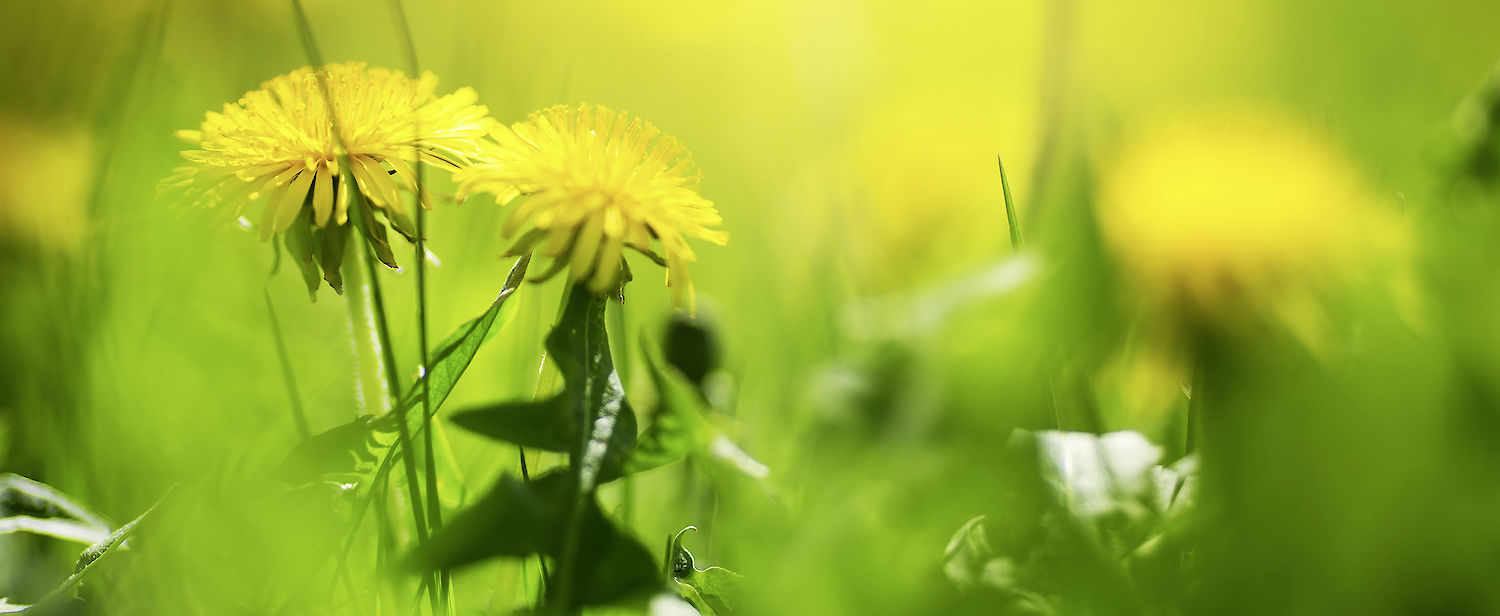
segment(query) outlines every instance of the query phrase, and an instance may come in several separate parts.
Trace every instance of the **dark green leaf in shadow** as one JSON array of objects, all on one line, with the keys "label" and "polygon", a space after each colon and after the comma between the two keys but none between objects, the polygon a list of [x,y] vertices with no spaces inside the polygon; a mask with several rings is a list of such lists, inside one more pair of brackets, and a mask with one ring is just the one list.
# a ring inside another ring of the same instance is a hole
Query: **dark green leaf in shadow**
[{"label": "dark green leaf in shadow", "polygon": [[[560,559],[576,492],[572,475],[566,471],[557,471],[525,482],[505,474],[487,496],[459,514],[400,563],[404,570],[418,571],[457,567],[497,557],[526,557],[537,553]],[[580,546],[576,568],[579,583],[570,597],[550,596],[549,603],[571,607],[604,604],[657,591],[662,584],[647,548],[614,525],[590,497],[578,517]]]},{"label": "dark green leaf in shadow", "polygon": [[327,478],[331,475],[356,477],[374,470],[375,464],[379,459],[378,449],[389,444],[395,427],[389,416],[381,418],[365,415],[350,422],[312,436],[295,446],[280,466],[273,473],[273,477],[295,485],[307,484]]},{"label": "dark green leaf in shadow", "polygon": [[456,412],[451,417],[453,423],[470,431],[492,438],[524,446],[555,452],[567,452],[572,448],[578,433],[577,423],[566,408],[562,396],[537,401],[501,403]]},{"label": "dark green leaf in shadow", "polygon": [[457,567],[499,556],[520,557],[541,553],[552,553],[561,541],[565,508],[569,498],[570,480],[566,472],[553,472],[528,482],[504,474],[489,494],[450,520],[424,544],[415,549],[401,564],[404,569],[418,571]]},{"label": "dark green leaf in shadow", "polygon": [[[585,504],[580,527],[580,548],[577,557],[576,573],[578,583],[574,585],[572,597],[548,597],[553,604],[569,607],[609,604],[633,597],[638,598],[658,592],[662,587],[663,580],[658,574],[650,550],[636,539],[618,528],[606,517],[594,499],[590,498]],[[557,591],[561,585],[549,586],[549,592]]]}]

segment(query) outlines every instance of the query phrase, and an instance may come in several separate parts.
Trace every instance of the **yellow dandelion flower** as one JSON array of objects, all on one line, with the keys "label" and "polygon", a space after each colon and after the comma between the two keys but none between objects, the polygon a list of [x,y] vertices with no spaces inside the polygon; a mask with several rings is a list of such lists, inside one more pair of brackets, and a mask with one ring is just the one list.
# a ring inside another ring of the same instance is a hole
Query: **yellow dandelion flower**
[{"label": "yellow dandelion flower", "polygon": [[[413,80],[398,72],[350,62],[318,68],[305,67],[271,79],[219,112],[208,112],[200,130],[179,131],[179,137],[198,147],[182,153],[189,162],[162,184],[166,188],[180,188],[199,205],[232,206],[239,216],[250,202],[265,201],[257,223],[263,240],[275,233],[343,227],[349,219],[350,177],[364,198],[357,200],[364,216],[360,231],[367,236],[382,261],[395,268],[382,224],[375,217],[376,211],[408,240],[416,234],[401,190],[415,192],[414,164],[424,163],[451,171],[467,166],[492,123],[474,91],[466,87],[440,97],[435,92],[438,79],[428,72]],[[347,156],[349,174],[343,173],[341,161]],[[295,238],[288,236],[288,247],[297,250]],[[295,230],[293,225],[303,218],[308,223]],[[330,255],[322,255],[326,269]]]},{"label": "yellow dandelion flower", "polygon": [[1358,265],[1401,244],[1402,233],[1353,162],[1324,137],[1292,120],[1261,111],[1242,110],[1182,117],[1150,127],[1108,160],[1101,171],[1098,216],[1103,237],[1138,290],[1155,303],[1205,316],[1226,316],[1243,309],[1275,317],[1296,329],[1316,329],[1311,292],[1355,274]]},{"label": "yellow dandelion flower", "polygon": [[[697,173],[689,155],[679,141],[637,117],[596,106],[554,106],[532,114],[527,121],[492,130],[496,145],[481,164],[458,173],[460,198],[477,191],[491,192],[502,206],[524,196],[511,210],[502,227],[503,236],[512,237],[523,228],[528,228],[509,252],[516,255],[543,244],[542,254],[556,259],[548,276],[568,267],[571,280],[584,281],[598,294],[618,285],[624,247],[635,249],[665,267],[675,306],[695,307],[688,264],[697,258],[686,240],[691,236],[724,246],[728,234],[711,228],[723,222],[713,205],[696,191]],[[664,255],[652,251],[653,239],[660,242]]]}]

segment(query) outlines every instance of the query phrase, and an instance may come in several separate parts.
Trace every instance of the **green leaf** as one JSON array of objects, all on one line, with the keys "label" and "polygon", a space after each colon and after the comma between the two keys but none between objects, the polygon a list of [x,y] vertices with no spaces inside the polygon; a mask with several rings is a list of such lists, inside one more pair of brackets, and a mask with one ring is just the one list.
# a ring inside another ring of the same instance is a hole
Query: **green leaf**
[{"label": "green leaf", "polygon": [[103,540],[109,535],[110,526],[105,519],[48,485],[14,474],[0,475],[0,534],[27,532],[89,544]]},{"label": "green leaf", "polygon": [[613,364],[605,324],[606,299],[589,291],[585,285],[576,285],[570,292],[562,317],[546,339],[546,347],[564,378],[565,388],[560,394],[568,414],[581,419],[587,432],[575,440],[572,461],[578,489],[582,494],[592,494],[598,482],[618,476],[636,439],[636,422]]},{"label": "green leaf", "polygon": [[652,423],[643,433],[626,466],[627,473],[635,473],[658,467],[681,459],[690,453],[707,448],[719,431],[704,418],[708,407],[695,388],[677,371],[663,368],[654,357],[648,345],[643,343],[642,356],[660,399],[660,403]]},{"label": "green leaf", "polygon": [[60,585],[51,591],[29,610],[40,612],[55,606],[66,600],[67,593],[81,582],[83,578],[95,569],[103,558],[117,548],[123,547],[126,541],[142,521],[154,511],[168,495],[165,495],[139,516],[108,535],[104,540],[94,544],[82,552],[76,562],[74,572]]},{"label": "green leaf", "polygon": [[[525,280],[525,274],[531,258],[528,254],[520,257],[512,267],[499,293],[485,313],[461,326],[443,340],[430,355],[432,366],[420,377],[429,381],[425,389],[420,381],[411,389],[411,394],[398,408],[391,421],[406,420],[412,437],[419,436],[426,426],[423,412],[410,413],[411,408],[419,407],[423,393],[431,396],[428,410],[434,416],[471,362],[479,347],[488,339],[490,331],[508,305],[507,301]],[[387,446],[386,452],[371,481],[358,481],[357,507],[354,513],[351,528],[357,530],[364,514],[368,511],[375,493],[373,486],[383,484],[393,465],[397,451],[395,447]],[[345,542],[345,551],[351,547],[355,535],[352,529]]]},{"label": "green leaf", "polygon": [[607,604],[631,597],[638,597],[657,592],[662,588],[663,580],[658,574],[650,550],[636,539],[618,528],[608,519],[592,497],[586,501],[579,530],[580,549],[576,556],[575,583],[572,588],[572,597],[559,597],[552,593],[560,592],[561,585],[549,586],[549,599],[555,604],[570,607]]},{"label": "green leaf", "polygon": [[401,564],[406,570],[423,571],[457,567],[495,557],[524,557],[532,554],[551,553],[562,540],[563,522],[571,488],[567,472],[553,472],[528,482],[504,474],[487,495],[449,521],[424,544],[417,547]]},{"label": "green leaf", "polygon": [[[431,401],[430,410],[434,415],[449,395],[483,343],[487,340],[494,324],[498,321],[507,300],[524,280],[526,270],[530,262],[530,255],[520,257],[513,266],[500,292],[489,308],[478,317],[458,327],[436,346],[429,356],[432,365],[424,369],[425,388],[420,380],[414,385],[399,407],[401,413],[405,414],[416,408],[420,408],[424,391]],[[408,424],[416,435],[424,422],[420,412],[408,417]]]},{"label": "green leaf", "polygon": [[[377,433],[394,433],[397,429],[394,423],[398,417],[404,417],[414,437],[425,428],[422,412],[410,412],[420,407],[423,389],[420,380],[395,411],[376,418],[362,417],[309,438],[295,447],[275,473],[277,477],[296,483],[303,483],[331,475],[364,474],[370,472],[362,465],[375,451],[386,449],[376,474],[383,479],[394,459],[394,439],[377,437]],[[436,346],[430,355],[432,367],[423,378],[428,380],[432,402],[430,409],[435,416],[498,320],[510,297],[523,281],[531,257],[523,256],[513,266],[499,295],[484,313],[459,327]]]},{"label": "green leaf", "polygon": [[301,485],[321,480],[331,475],[343,476],[348,475],[357,476],[373,471],[379,458],[378,449],[389,445],[390,439],[376,438],[379,433],[391,434],[396,431],[390,416],[379,418],[372,415],[365,415],[353,421],[309,437],[297,445],[273,474],[274,477],[295,485]]},{"label": "green leaf", "polygon": [[[523,558],[537,553],[561,559],[569,519],[573,517],[576,489],[571,472],[558,471],[525,482],[504,474],[490,493],[454,518],[402,561],[403,569],[421,571],[457,567],[497,557]],[[608,520],[593,498],[584,501],[578,516],[580,546],[576,559],[577,583],[571,597],[550,596],[549,601],[568,607],[605,604],[658,590],[662,585],[647,549]],[[548,591],[559,592],[555,586]]]},{"label": "green leaf", "polygon": [[697,389],[677,370],[664,367],[654,358],[649,346],[643,344],[643,356],[660,398],[660,404],[652,424],[644,431],[626,466],[626,473],[640,472],[670,463],[689,455],[695,456],[717,469],[723,469],[759,482],[767,478],[769,470],[734,443],[723,431],[709,420],[709,407]]},{"label": "green leaf", "polygon": [[[546,346],[564,379],[563,391],[545,400],[497,403],[460,412],[452,418],[459,426],[491,438],[548,451],[572,453],[578,465],[573,468],[580,477],[579,485],[583,493],[590,493],[596,485],[623,476],[635,445],[637,427],[635,415],[627,400],[611,358],[604,320],[605,299],[580,286],[572,289],[558,324],[548,336]],[[591,418],[587,447],[581,427],[585,417]]]},{"label": "green leaf", "polygon": [[[713,566],[703,569],[697,569],[692,555],[683,545],[682,538],[689,531],[697,531],[695,526],[687,526],[669,540],[667,566],[671,577],[678,584],[680,595],[703,614],[731,614],[743,586],[743,576],[723,567]],[[685,593],[683,587],[692,591]]]},{"label": "green leaf", "polygon": [[450,419],[458,426],[487,437],[529,447],[555,452],[566,452],[571,450],[578,437],[577,419],[567,410],[564,397],[556,396],[552,398],[537,401],[500,403],[456,412]]}]

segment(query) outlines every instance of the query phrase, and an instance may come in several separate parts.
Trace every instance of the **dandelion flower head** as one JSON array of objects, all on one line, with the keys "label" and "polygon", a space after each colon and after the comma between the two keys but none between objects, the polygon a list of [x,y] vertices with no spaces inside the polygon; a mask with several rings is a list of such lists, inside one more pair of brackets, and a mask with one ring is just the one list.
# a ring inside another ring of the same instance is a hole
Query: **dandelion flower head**
[{"label": "dandelion flower head", "polygon": [[[300,218],[318,229],[346,225],[353,191],[348,190],[351,178],[359,191],[361,212],[367,215],[360,231],[384,244],[384,226],[374,217],[377,212],[401,234],[412,239],[416,233],[400,191],[416,192],[414,164],[425,163],[451,172],[468,165],[492,123],[474,91],[465,87],[445,96],[436,95],[437,78],[429,73],[412,80],[400,72],[349,62],[314,69],[308,66],[274,78],[217,112],[208,112],[199,130],[180,131],[177,136],[198,147],[182,152],[187,161],[162,187],[181,189],[200,206],[231,206],[237,216],[252,202],[264,201],[257,225],[263,239],[292,228]],[[382,260],[395,267],[388,250],[377,250]],[[347,156],[349,174],[343,173],[342,160]]]},{"label": "dandelion flower head", "polygon": [[[567,267],[570,279],[585,283],[596,293],[604,293],[618,284],[624,247],[632,248],[666,267],[666,279],[676,306],[694,308],[693,288],[687,265],[697,258],[687,240],[694,237],[724,246],[728,234],[712,229],[723,222],[713,204],[698,193],[696,169],[682,143],[640,118],[598,106],[554,106],[532,114],[527,121],[493,129],[494,146],[481,163],[457,174],[460,197],[475,192],[491,192],[502,205],[513,203],[501,231],[510,238],[525,229],[509,252],[518,255],[541,245],[541,254],[555,259],[550,275]],[[663,247],[660,256],[652,248],[656,241]]]}]

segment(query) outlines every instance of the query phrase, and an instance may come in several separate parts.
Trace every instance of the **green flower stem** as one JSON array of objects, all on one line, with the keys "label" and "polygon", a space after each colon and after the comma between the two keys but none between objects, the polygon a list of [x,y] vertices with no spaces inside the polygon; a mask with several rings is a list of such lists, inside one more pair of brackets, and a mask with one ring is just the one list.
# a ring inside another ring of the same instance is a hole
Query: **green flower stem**
[{"label": "green flower stem", "polygon": [[[382,337],[377,330],[377,322],[369,277],[364,263],[366,250],[362,247],[345,252],[343,265],[341,269],[345,278],[345,291],[344,296],[350,338],[355,359],[357,379],[357,399],[359,403],[359,415],[380,415],[390,407],[391,394],[383,365],[384,359],[384,349]],[[363,244],[356,236],[356,242]]]},{"label": "green flower stem", "polygon": [[[395,386],[393,353],[390,348],[383,303],[368,246],[361,238],[354,238],[359,248],[346,251],[342,270],[345,276],[345,297],[351,340],[355,352],[362,414],[381,415],[392,408],[391,397]],[[398,441],[407,482],[410,504],[419,544],[427,542],[428,534],[427,519],[424,512],[412,440],[406,421],[397,421]],[[350,224],[360,225],[358,207],[351,207]],[[439,599],[434,589],[431,597],[435,613]],[[362,195],[355,194],[354,200],[363,199]]]}]

